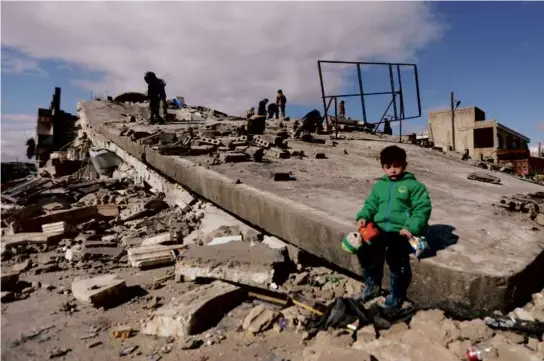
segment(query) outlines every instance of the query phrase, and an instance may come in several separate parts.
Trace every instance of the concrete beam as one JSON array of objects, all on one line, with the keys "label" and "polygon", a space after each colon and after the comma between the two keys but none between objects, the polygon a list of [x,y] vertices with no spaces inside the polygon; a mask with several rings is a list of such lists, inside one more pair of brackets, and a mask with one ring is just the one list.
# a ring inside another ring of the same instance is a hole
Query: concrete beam
[{"label": "concrete beam", "polygon": [[[356,274],[360,274],[360,266],[356,258],[349,255],[341,249],[340,242],[344,234],[352,230],[354,226],[353,222],[343,219],[283,197],[243,184],[237,184],[236,180],[220,174],[182,158],[162,155],[146,146],[139,145],[111,130],[97,124],[99,132],[108,140],[114,143],[132,156],[165,176],[231,213],[262,229],[342,268]],[[542,253],[515,270],[500,272],[489,272],[468,268],[456,263],[445,264],[432,258],[412,262],[414,277],[409,293],[410,299],[420,303],[429,303],[450,300],[464,303],[479,311],[487,312],[497,309],[508,310],[528,298],[535,289],[542,288],[544,280],[539,275],[538,269],[544,265],[544,254]]]}]

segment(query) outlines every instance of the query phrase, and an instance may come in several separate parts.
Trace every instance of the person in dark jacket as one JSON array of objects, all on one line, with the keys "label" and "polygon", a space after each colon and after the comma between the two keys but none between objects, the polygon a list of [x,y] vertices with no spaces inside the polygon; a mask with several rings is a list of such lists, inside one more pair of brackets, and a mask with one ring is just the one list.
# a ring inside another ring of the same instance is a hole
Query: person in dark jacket
[{"label": "person in dark jacket", "polygon": [[279,110],[278,105],[274,103],[270,103],[268,106],[268,119],[272,119],[273,118],[278,119],[279,117]]},{"label": "person in dark jacket", "polygon": [[259,102],[258,107],[257,115],[261,116],[265,116],[267,115],[267,111],[266,107],[269,100],[265,98]]},{"label": "person in dark jacket", "polygon": [[294,136],[299,137],[302,132],[308,133],[312,133],[317,131],[322,125],[323,119],[319,111],[315,109],[306,114],[302,119],[302,123],[301,127],[296,130]]},{"label": "person in dark jacket", "polygon": [[166,119],[167,109],[167,105],[165,89],[165,84],[164,80],[157,78],[154,72],[147,72],[144,77],[144,79],[148,86],[148,90],[147,93],[149,101],[150,117],[150,123],[163,123],[164,119],[160,115],[160,111],[161,103],[162,101],[163,115]]},{"label": "person in dark jacket", "polygon": [[405,150],[397,146],[388,146],[382,150],[380,157],[382,168],[385,174],[373,187],[361,210],[356,215],[356,220],[359,228],[365,227],[369,222],[373,222],[380,231],[379,238],[368,245],[363,245],[360,249],[359,258],[363,267],[364,291],[357,297],[364,303],[380,295],[382,282],[384,261],[388,264],[390,271],[390,292],[383,305],[388,308],[400,308],[405,300],[407,290],[411,280],[410,255],[414,251],[409,242],[412,237],[422,235],[427,228],[432,209],[430,197],[424,184],[418,181],[412,173],[406,171],[407,163]]}]

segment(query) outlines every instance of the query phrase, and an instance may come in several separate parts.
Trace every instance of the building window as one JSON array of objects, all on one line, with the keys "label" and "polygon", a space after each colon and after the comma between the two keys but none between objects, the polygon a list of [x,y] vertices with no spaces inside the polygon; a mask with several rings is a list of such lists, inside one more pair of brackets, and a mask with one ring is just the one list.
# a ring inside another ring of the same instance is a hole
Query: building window
[{"label": "building window", "polygon": [[495,146],[494,141],[494,130],[492,126],[487,128],[480,128],[474,129],[474,148],[492,148]]}]

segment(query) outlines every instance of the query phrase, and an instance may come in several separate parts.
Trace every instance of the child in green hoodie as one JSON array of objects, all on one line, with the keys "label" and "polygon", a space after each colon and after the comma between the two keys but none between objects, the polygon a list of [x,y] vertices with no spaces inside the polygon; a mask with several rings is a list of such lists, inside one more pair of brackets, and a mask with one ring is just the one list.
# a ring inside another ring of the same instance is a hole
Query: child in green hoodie
[{"label": "child in green hoodie", "polygon": [[363,226],[368,222],[373,222],[380,230],[379,238],[368,245],[361,247],[358,255],[363,267],[363,276],[365,284],[365,289],[358,297],[362,302],[366,302],[380,295],[383,275],[383,267],[386,260],[390,270],[390,293],[386,298],[384,306],[390,308],[398,308],[402,306],[411,280],[410,255],[414,250],[409,243],[410,238],[421,235],[427,227],[432,208],[430,198],[426,188],[421,182],[417,181],[413,174],[406,171],[407,164],[406,153],[403,149],[397,146],[390,146],[383,149],[380,155],[381,164],[385,174],[373,187],[362,209],[357,213],[356,218],[359,227]]}]

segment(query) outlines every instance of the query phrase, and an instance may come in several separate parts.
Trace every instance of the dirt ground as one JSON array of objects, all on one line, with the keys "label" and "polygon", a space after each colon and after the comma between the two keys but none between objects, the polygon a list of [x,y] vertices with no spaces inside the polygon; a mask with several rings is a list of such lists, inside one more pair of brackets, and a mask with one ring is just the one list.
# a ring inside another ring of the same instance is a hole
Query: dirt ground
[{"label": "dirt ground", "polygon": [[[74,278],[78,276],[88,276],[87,270],[72,270],[33,275],[31,271],[21,275],[21,279],[37,286],[38,281],[42,286],[29,294],[28,298],[2,305],[1,327],[2,331],[1,346],[2,350],[1,359],[6,361],[19,360],[42,360],[50,358],[56,350],[71,350],[65,355],[57,359],[98,360],[114,359],[153,360],[160,356],[162,360],[213,360],[250,360],[277,361],[289,359],[302,352],[301,336],[293,330],[285,330],[280,333],[274,330],[252,336],[241,330],[241,324],[245,316],[254,305],[249,301],[236,308],[224,317],[217,326],[194,338],[202,340],[204,344],[196,350],[182,350],[183,342],[137,334],[126,340],[114,339],[110,332],[110,327],[117,325],[130,325],[137,330],[140,322],[154,309],[149,306],[154,304],[156,298],[160,298],[162,304],[169,299],[198,286],[191,283],[178,283],[169,280],[161,289],[153,289],[153,279],[165,275],[166,268],[143,271],[127,268],[110,270],[125,279],[128,287],[143,285],[142,294],[119,306],[105,310],[85,305],[75,299],[69,291]],[[24,334],[49,326],[54,326],[31,339],[25,340]],[[132,354],[124,357],[119,356],[120,351],[132,346],[139,346]],[[93,332],[93,328],[100,328],[96,337],[82,340],[81,338]],[[75,306],[75,310],[71,312],[64,311],[67,303]],[[51,285],[56,288],[50,291],[42,287]],[[88,348],[97,341],[102,344]]]}]

